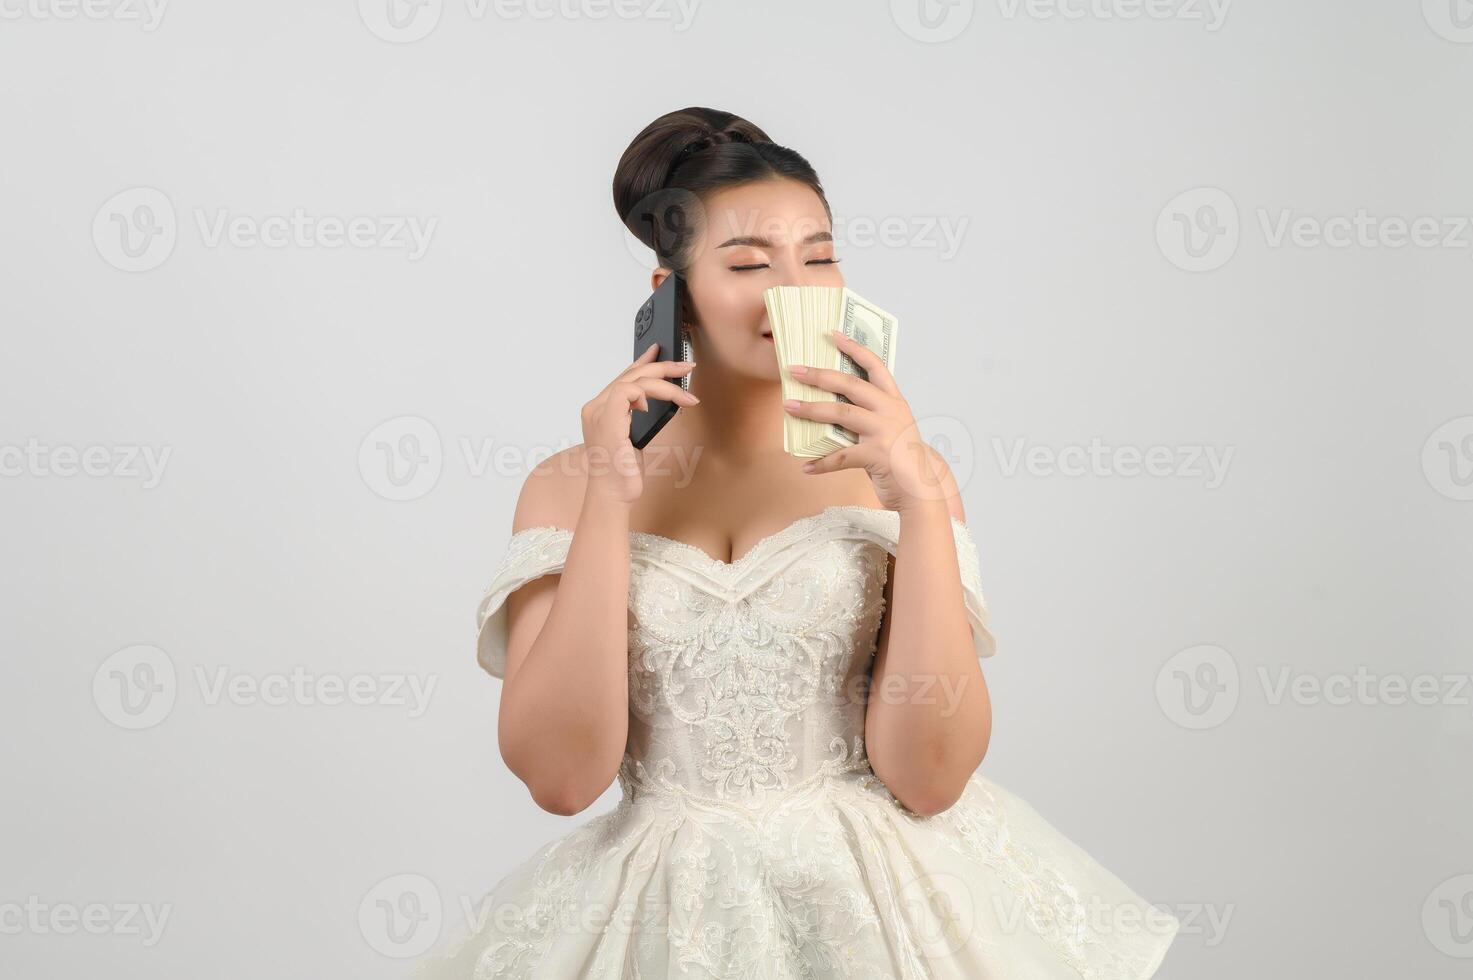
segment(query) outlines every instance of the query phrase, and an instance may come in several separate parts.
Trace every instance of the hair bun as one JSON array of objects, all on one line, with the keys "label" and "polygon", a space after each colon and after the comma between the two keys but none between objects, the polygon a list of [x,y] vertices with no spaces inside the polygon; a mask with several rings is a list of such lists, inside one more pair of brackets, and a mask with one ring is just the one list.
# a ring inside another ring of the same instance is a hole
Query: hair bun
[{"label": "hair bun", "polygon": [[694,139],[681,149],[672,162],[671,173],[688,158],[711,147],[731,143],[749,143],[758,142],[753,140],[746,133],[740,130],[724,130],[718,132],[702,135]]},{"label": "hair bun", "polygon": [[646,245],[654,247],[649,223],[640,219],[654,197],[667,187],[676,170],[697,155],[725,144],[771,142],[764,131],[747,120],[732,113],[704,107],[690,107],[663,115],[646,126],[627,148],[619,161],[613,181],[613,194],[615,206],[624,225]]},{"label": "hair bun", "polygon": [[670,268],[681,269],[704,222],[703,198],[714,191],[762,179],[789,178],[810,186],[829,211],[821,183],[810,164],[794,150],[775,144],[761,128],[733,113],[702,107],[691,107],[662,115],[644,128],[627,147],[617,165],[612,187],[615,207],[622,223],[639,241],[654,250],[658,262]]}]

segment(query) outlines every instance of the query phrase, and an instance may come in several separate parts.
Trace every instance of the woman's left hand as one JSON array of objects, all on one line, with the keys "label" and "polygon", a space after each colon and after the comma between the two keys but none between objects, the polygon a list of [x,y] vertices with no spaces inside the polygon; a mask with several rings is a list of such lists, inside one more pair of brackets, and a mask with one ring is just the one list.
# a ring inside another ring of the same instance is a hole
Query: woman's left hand
[{"label": "woman's left hand", "polygon": [[867,380],[834,369],[794,366],[789,371],[796,380],[848,397],[851,403],[786,400],[783,407],[794,416],[841,425],[859,437],[856,445],[838,450],[804,466],[804,472],[826,473],[841,469],[861,467],[868,472],[880,501],[886,509],[904,510],[922,502],[944,500],[953,484],[946,461],[922,439],[909,406],[883,360],[870,349],[836,330],[830,333],[834,343],[869,375]]}]

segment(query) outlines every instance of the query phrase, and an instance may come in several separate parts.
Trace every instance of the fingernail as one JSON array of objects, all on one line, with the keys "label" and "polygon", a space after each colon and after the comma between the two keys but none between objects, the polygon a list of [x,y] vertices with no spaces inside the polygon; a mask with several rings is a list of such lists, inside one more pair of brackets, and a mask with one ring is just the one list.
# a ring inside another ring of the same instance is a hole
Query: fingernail
[{"label": "fingernail", "polygon": [[802,365],[795,365],[790,368],[790,374],[803,374],[807,372],[807,367]]},{"label": "fingernail", "polygon": [[783,403],[784,407],[789,410],[795,410],[799,408],[800,402],[795,399],[786,399]]},{"label": "fingernail", "polygon": [[813,472],[816,468],[815,464],[811,463],[806,463],[802,468],[802,472]]}]

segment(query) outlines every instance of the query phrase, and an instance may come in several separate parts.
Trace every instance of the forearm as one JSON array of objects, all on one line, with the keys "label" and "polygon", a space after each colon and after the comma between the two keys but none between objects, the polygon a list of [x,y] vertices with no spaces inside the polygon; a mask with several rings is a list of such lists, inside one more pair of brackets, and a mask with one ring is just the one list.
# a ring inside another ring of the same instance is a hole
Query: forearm
[{"label": "forearm", "polygon": [[527,784],[540,805],[555,812],[577,812],[591,803],[611,784],[626,747],[628,728],[627,646],[629,570],[629,505],[588,492],[583,503],[551,610],[523,663],[508,683],[502,699],[499,733],[502,754],[509,768]]},{"label": "forearm", "polygon": [[956,801],[985,755],[991,728],[991,706],[966,615],[951,521],[945,500],[925,501],[900,512],[900,532],[888,618],[889,633],[883,670],[874,676],[866,719],[866,740],[872,766],[894,795],[911,810],[927,814],[943,810]]}]

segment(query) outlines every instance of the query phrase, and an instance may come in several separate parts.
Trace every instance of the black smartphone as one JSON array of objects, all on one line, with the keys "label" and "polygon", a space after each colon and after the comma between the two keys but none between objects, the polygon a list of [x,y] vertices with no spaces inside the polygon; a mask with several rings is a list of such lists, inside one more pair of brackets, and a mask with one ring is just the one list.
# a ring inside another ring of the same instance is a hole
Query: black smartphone
[{"label": "black smartphone", "polygon": [[[692,360],[689,339],[684,327],[685,286],[679,273],[671,272],[635,315],[633,359],[637,359],[653,343],[660,345],[656,360],[686,362]],[[675,415],[679,408],[674,402],[648,397],[649,411],[632,410],[630,440],[634,447],[642,449]],[[689,390],[689,374],[673,380],[684,390]]]}]

